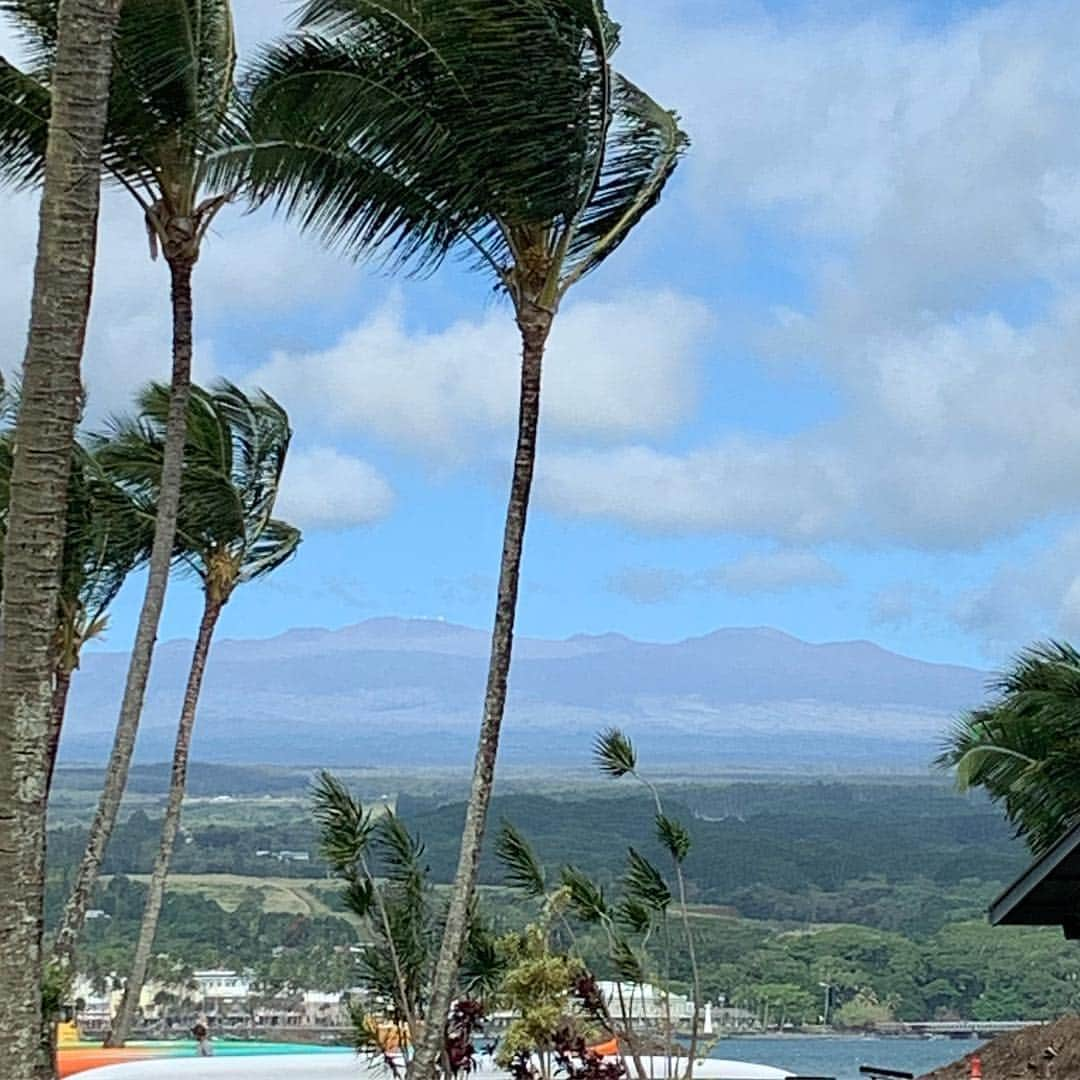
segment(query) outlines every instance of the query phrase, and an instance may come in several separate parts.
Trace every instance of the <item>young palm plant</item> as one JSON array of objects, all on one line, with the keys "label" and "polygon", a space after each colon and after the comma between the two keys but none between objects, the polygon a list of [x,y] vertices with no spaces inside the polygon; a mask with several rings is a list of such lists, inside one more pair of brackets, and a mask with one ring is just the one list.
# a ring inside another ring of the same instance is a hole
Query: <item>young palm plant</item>
[{"label": "young palm plant", "polygon": [[[69,971],[89,900],[119,808],[132,755],[168,580],[179,499],[187,401],[191,380],[193,318],[192,277],[207,230],[234,192],[207,188],[207,165],[237,131],[229,118],[234,101],[235,48],[230,0],[120,0],[104,145],[103,175],[131,194],[146,224],[152,257],[162,252],[170,273],[173,336],[170,409],[153,551],[104,789],[90,829],[86,851],[55,942],[53,958],[62,970]],[[45,139],[51,109],[60,0],[4,0],[2,6],[21,31],[29,61],[24,71],[0,57],[0,180],[34,186],[43,176]]]},{"label": "young palm plant", "polygon": [[[263,392],[249,396],[230,383],[220,381],[211,392],[193,386],[188,408],[184,474],[177,531],[177,558],[202,581],[204,604],[180,714],[162,832],[130,975],[107,1045],[120,1046],[127,1038],[142,989],[160,914],[185,791],[190,744],[208,655],[219,616],[237,588],[274,571],[293,555],[300,542],[300,530],[272,516],[291,437],[288,417],[279,404]],[[103,467],[149,517],[158,503],[164,469],[171,390],[154,384],[141,395],[139,417],[115,421],[97,451]]]},{"label": "young palm plant", "polygon": [[[645,1080],[657,1074],[679,1080],[691,1079],[697,1051],[696,1026],[691,1020],[693,1052],[684,1060],[676,1047],[676,1026],[670,1008],[669,980],[673,946],[668,932],[669,912],[675,898],[661,872],[634,847],[628,850],[626,867],[611,894],[578,866],[564,866],[555,881],[549,884],[547,875],[528,843],[510,824],[503,824],[495,850],[504,868],[507,884],[533,899],[542,899],[544,912],[565,910],[573,921],[562,920],[573,948],[576,936],[573,922],[599,930],[606,947],[606,960],[616,978],[611,1002],[606,1001],[588,970],[581,965],[582,978],[574,993],[584,1012],[607,1036],[616,1040],[620,1057],[619,1072]],[[650,1038],[638,1025],[647,1022],[647,987],[659,984],[665,1008],[663,1020],[665,1056],[647,1056],[644,1045]],[[526,1080],[544,1080],[527,1067],[519,1071]],[[697,973],[692,941],[687,940],[692,973]],[[626,742],[622,746],[632,754],[632,747]],[[641,1009],[635,1004],[640,993]]]},{"label": "young palm plant", "polygon": [[[655,811],[654,822],[657,838],[670,857],[676,888],[678,905],[691,971],[693,995],[690,1042],[688,1047],[685,1080],[692,1080],[700,1035],[699,1015],[703,1000],[702,987],[687,899],[686,883],[683,866],[691,847],[690,834],[684,824],[666,813],[659,789],[639,770],[636,750],[631,740],[618,728],[609,728],[599,734],[594,742],[594,760],[600,770],[614,780],[629,776],[644,786],[653,800]],[[659,913],[666,921],[667,909],[673,898],[661,875],[637,852],[631,849],[627,881],[630,886],[629,895],[643,911]]]},{"label": "young palm plant", "polygon": [[356,255],[380,250],[390,261],[431,269],[453,251],[488,273],[511,304],[522,343],[518,430],[505,528],[483,717],[457,872],[424,1036],[410,1065],[411,1076],[428,1080],[435,1070],[460,955],[465,942],[505,705],[524,537],[535,459],[544,351],[561,302],[575,284],[605,261],[656,202],[688,142],[675,117],[611,67],[619,33],[598,0],[520,0],[511,6],[473,0],[309,0],[299,8],[299,33],[265,55],[254,72],[247,103],[251,147],[222,161],[226,183],[249,181],[254,200],[274,199],[302,224]]},{"label": "young palm plant", "polygon": [[1043,854],[1080,822],[1080,791],[1075,780],[1080,773],[1080,652],[1068,643],[1050,642],[1037,644],[1021,653],[993,685],[994,698],[985,706],[965,714],[955,726],[937,763],[940,767],[954,770],[958,786],[963,790],[982,787],[993,801],[1002,803],[1006,815],[1036,854]]},{"label": "young palm plant", "polygon": [[[351,913],[370,924],[375,945],[362,954],[362,977],[370,1000],[361,1002],[353,1016],[354,1044],[358,1051],[377,1057],[397,1076],[404,1050],[424,1025],[442,911],[429,879],[422,843],[391,810],[376,816],[355,799],[338,779],[326,772],[319,775],[313,793],[315,817],[320,829],[321,849],[336,876],[345,884],[344,902]],[[484,1006],[502,980],[504,963],[495,948],[493,935],[474,910],[458,989],[463,995],[439,1053],[450,1074],[469,1071],[473,1056],[472,1036],[483,1014]],[[385,1003],[382,1017],[366,1011],[372,1003]]]},{"label": "young palm plant", "polygon": [[[651,916],[646,910],[644,921],[638,916],[646,909],[628,896],[622,905],[614,907],[607,902],[602,889],[576,867],[564,867],[558,879],[549,883],[547,872],[528,842],[511,823],[503,822],[496,841],[496,855],[503,868],[505,883],[529,899],[541,902],[541,911],[555,913],[572,946],[576,943],[573,928],[562,914],[564,906],[583,923],[598,926],[605,937],[609,960],[621,980],[616,983],[615,1012],[597,988],[591,973],[584,969],[581,998],[590,1005],[588,1010],[608,1037],[617,1040],[623,1073],[628,1073],[627,1060],[632,1060],[638,1080],[646,1080],[649,1074],[643,1059],[641,1043],[635,1028],[631,1009],[622,990],[622,980],[626,977],[636,985],[644,981],[643,971],[626,936],[651,924]],[[631,917],[631,925],[627,926],[627,915]]]}]

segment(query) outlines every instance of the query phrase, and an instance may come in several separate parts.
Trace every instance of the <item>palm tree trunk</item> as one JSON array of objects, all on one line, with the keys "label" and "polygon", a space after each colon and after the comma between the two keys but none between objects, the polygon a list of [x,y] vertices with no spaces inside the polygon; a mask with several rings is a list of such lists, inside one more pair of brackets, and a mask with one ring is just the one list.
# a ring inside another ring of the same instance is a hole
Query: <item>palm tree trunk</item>
[{"label": "palm tree trunk", "polygon": [[691,921],[687,901],[685,878],[680,865],[676,862],[676,874],[679,896],[679,904],[686,941],[691,970],[693,994],[691,1028],[691,1035],[688,1050],[688,1059],[685,1080],[693,1080],[693,1072],[700,1039],[699,1018],[702,996],[702,987]]},{"label": "palm tree trunk", "polygon": [[51,789],[70,689],[73,672],[61,663],[56,669],[50,705],[50,721],[48,734],[46,766],[46,800]]},{"label": "palm tree trunk", "polygon": [[480,852],[492,790],[510,666],[524,537],[535,461],[543,354],[553,318],[552,312],[527,303],[518,310],[518,323],[523,345],[517,444],[506,520],[483,715],[459,857],[448,914],[434,974],[422,1036],[408,1068],[408,1080],[433,1080],[443,1049],[445,1030],[469,922],[469,912],[475,893]]},{"label": "palm tree trunk", "polygon": [[191,283],[193,262],[189,260],[170,261],[173,329],[173,350],[169,414],[167,419],[160,489],[146,588],[130,660],[124,693],[104,784],[86,846],[53,949],[52,961],[66,977],[72,972],[77,941],[85,922],[86,912],[124,792],[142,710],[171,564],[178,512],[191,382],[193,313]]},{"label": "palm tree trunk", "polygon": [[66,515],[68,483],[81,392],[80,371],[95,260],[101,160],[118,0],[61,0],[59,12],[57,49],[52,75],[52,100],[29,333],[23,368],[23,393],[18,417],[4,561],[2,612],[4,644],[0,668],[0,970],[4,976],[0,1001],[0,1054],[5,1080],[29,1080],[36,1071],[42,1014],[42,936],[45,842],[45,764],[54,664],[53,646]]},{"label": "palm tree trunk", "polygon": [[169,793],[163,824],[160,845],[152,875],[131,971],[127,980],[120,1007],[104,1045],[111,1047],[122,1047],[128,1037],[145,981],[147,968],[161,911],[171,859],[180,823],[183,799],[185,794],[190,745],[203,678],[215,627],[223,607],[221,600],[207,598],[194,650],[182,707],[174,750]]}]

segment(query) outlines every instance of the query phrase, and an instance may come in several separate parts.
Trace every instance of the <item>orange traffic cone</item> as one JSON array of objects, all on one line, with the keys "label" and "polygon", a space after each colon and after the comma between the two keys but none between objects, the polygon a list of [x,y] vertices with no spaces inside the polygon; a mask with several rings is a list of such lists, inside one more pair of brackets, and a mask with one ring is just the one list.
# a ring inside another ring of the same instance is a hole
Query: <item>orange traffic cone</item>
[{"label": "orange traffic cone", "polygon": [[970,1067],[969,1080],[983,1080],[983,1076],[981,1060],[979,1054],[973,1054],[970,1060]]}]

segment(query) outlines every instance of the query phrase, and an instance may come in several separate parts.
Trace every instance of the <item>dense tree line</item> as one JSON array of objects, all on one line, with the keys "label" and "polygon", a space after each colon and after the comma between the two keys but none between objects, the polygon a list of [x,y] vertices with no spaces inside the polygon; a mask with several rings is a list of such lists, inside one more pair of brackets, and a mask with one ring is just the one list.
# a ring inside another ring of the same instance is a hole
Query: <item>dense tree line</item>
[{"label": "dense tree line", "polygon": [[[694,921],[705,998],[715,1001],[719,998],[763,1016],[767,1005],[771,1022],[814,1023],[820,1018],[824,1000],[818,983],[829,982],[834,1019],[860,1025],[868,999],[880,1004],[871,1019],[973,1018],[983,1020],[1038,1019],[1080,1009],[1080,949],[1053,930],[996,930],[980,919],[951,922],[925,935],[906,935],[863,926],[797,927],[768,920],[713,917]],[[301,915],[264,910],[266,895],[254,886],[233,911],[203,895],[185,891],[167,894],[155,950],[183,969],[225,966],[315,989],[340,990],[356,982],[356,961],[345,949],[364,935],[342,917]],[[86,933],[85,969],[90,976],[122,975],[127,970],[145,899],[145,886],[120,874],[99,890],[94,901],[107,916],[89,921]],[[494,928],[501,933],[524,925],[531,915],[523,903],[505,894],[485,889],[481,900]],[[600,977],[610,976],[601,942],[582,935],[585,956]],[[677,953],[673,970],[676,990],[690,989],[685,956]]]},{"label": "dense tree line", "polygon": [[[915,781],[888,783],[832,782],[671,785],[666,796],[686,819],[695,844],[686,860],[688,888],[702,909],[694,922],[704,996],[748,1007],[771,1022],[814,1022],[823,1012],[822,982],[829,982],[834,1019],[856,1025],[885,1017],[1007,1019],[1050,1016],[1076,1006],[1080,954],[1055,931],[992,930],[985,922],[986,904],[1025,864],[1025,854],[986,800],[959,797],[944,786]],[[330,916],[307,918],[262,911],[259,877],[326,878],[328,867],[319,854],[317,827],[300,804],[289,821],[269,826],[244,825],[242,803],[214,806],[224,823],[189,826],[173,860],[176,872],[251,874],[253,888],[234,912],[206,896],[178,891],[167,896],[157,947],[188,967],[210,964],[261,970],[272,962],[277,977],[311,978],[314,988],[333,989],[351,970],[332,948],[358,940],[354,926]],[[509,795],[496,797],[492,812],[529,836],[550,872],[574,862],[610,885],[623,870],[629,844],[654,857],[648,802],[635,795],[609,795],[606,789],[560,796]],[[144,886],[123,876],[151,870],[160,824],[156,814],[140,808],[122,822],[104,868],[113,878],[94,900],[112,918],[94,920],[87,933],[87,961],[94,972],[123,970],[139,916]],[[400,797],[401,820],[424,839],[423,864],[444,887],[453,871],[455,808],[436,798]],[[523,927],[533,915],[528,904],[501,887],[504,873],[491,852],[481,864],[484,908],[497,932]],[[69,826],[52,830],[48,918],[53,921],[83,843],[82,830]],[[309,863],[282,863],[255,855],[255,850],[309,850]],[[581,940],[598,975],[609,975],[603,949],[585,930]],[[673,972],[678,990],[690,989],[686,956],[675,954]],[[335,912],[347,909],[323,879],[319,894]],[[324,956],[327,979],[304,957]],[[201,790],[212,796],[221,790],[208,783]]]}]

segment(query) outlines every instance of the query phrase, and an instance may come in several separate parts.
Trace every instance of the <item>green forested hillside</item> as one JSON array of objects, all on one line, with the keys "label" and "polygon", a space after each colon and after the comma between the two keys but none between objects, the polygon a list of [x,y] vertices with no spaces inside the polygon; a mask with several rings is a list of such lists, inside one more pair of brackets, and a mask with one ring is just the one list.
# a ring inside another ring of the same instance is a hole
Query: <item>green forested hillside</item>
[{"label": "green forested hillside", "polygon": [[[672,782],[663,789],[668,809],[690,826],[694,848],[686,865],[707,994],[795,1020],[815,1021],[821,1009],[821,981],[832,984],[836,1014],[857,1023],[860,1011],[903,1018],[958,1016],[986,1019],[1038,1018],[1080,1006],[1080,950],[1055,931],[994,930],[985,923],[985,908],[993,896],[1026,865],[1029,857],[993,808],[980,799],[961,798],[942,782],[907,780]],[[267,978],[290,976],[328,986],[348,983],[351,972],[346,946],[363,931],[333,913],[341,908],[321,863],[299,773],[271,778],[271,791],[259,793],[257,770],[224,770],[203,782],[188,812],[157,948],[179,963],[253,967]],[[550,868],[576,863],[605,883],[618,876],[629,844],[653,855],[651,804],[629,788],[564,783],[534,794],[511,790],[494,799],[493,820],[513,821]],[[122,969],[135,932],[142,883],[130,876],[148,873],[157,841],[159,802],[152,783],[145,781],[109,852],[105,871],[112,876],[96,900],[105,914],[88,927],[86,965],[100,974]],[[426,857],[435,881],[449,881],[460,835],[461,806],[430,782],[383,792],[389,778],[368,777],[363,788],[395,797],[397,810],[426,844]],[[51,831],[50,918],[54,916],[83,839],[83,828],[67,823]],[[515,925],[529,916],[528,907],[498,887],[502,876],[490,853],[483,864],[484,905],[498,925]],[[602,949],[585,934],[581,940],[599,974],[607,974]],[[280,861],[265,852],[308,851],[308,861]],[[685,976],[685,958],[675,957],[673,976]]]}]

